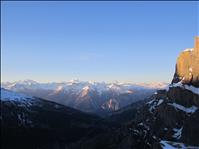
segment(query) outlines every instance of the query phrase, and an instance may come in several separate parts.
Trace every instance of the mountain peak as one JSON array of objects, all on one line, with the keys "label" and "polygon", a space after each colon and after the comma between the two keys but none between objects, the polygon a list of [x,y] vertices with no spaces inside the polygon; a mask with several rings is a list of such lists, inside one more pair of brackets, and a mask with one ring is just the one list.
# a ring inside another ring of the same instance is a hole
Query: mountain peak
[{"label": "mountain peak", "polygon": [[180,53],[179,57],[178,57],[176,65],[176,69],[174,77],[172,81],[172,83],[177,83],[181,81],[184,84],[192,85],[196,87],[199,87],[199,37],[196,37],[195,40],[195,44],[193,49],[187,49]]},{"label": "mountain peak", "polygon": [[73,79],[69,81],[70,83],[74,84],[75,83],[79,83],[80,82],[79,79]]},{"label": "mountain peak", "polygon": [[30,79],[24,79],[26,80],[21,80],[16,82],[16,83],[21,84],[32,85],[30,84],[35,84],[39,83],[35,81]]}]

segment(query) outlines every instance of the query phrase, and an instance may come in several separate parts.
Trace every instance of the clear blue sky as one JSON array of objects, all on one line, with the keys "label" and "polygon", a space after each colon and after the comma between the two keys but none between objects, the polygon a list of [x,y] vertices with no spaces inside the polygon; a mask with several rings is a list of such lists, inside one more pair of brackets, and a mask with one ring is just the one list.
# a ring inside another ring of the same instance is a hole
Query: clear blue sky
[{"label": "clear blue sky", "polygon": [[110,81],[118,80],[118,81],[141,82],[157,82],[161,81],[170,82],[174,72],[176,59],[178,55],[183,49],[193,47],[194,40],[194,36],[198,35],[198,20],[199,16],[198,7],[198,2],[2,2],[1,25],[1,72],[2,81],[10,81],[28,79],[44,82],[49,81],[63,81],[77,78],[81,80]]}]

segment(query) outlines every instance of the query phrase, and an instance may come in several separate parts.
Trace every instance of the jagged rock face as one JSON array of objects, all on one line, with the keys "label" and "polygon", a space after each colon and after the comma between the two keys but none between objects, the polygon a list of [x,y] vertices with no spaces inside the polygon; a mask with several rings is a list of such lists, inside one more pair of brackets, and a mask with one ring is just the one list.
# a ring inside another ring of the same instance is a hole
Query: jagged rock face
[{"label": "jagged rock face", "polygon": [[[171,84],[169,85],[167,89],[158,91],[152,96],[150,101],[141,108],[139,110],[136,115],[130,128],[140,133],[152,146],[152,148],[159,148],[154,146],[157,142],[163,147],[166,147],[161,143],[167,140],[174,142],[180,142],[184,143],[188,145],[196,146],[195,148],[199,147],[199,92],[199,37],[196,37],[195,42],[194,48],[183,51],[177,59],[176,70],[174,77]],[[149,136],[145,138],[145,134],[149,134]],[[181,148],[180,146],[175,148]]]},{"label": "jagged rock face", "polygon": [[[167,94],[168,98],[174,102],[175,102],[187,107],[194,105],[198,107],[199,107],[199,95],[196,93],[199,93],[199,48],[199,37],[196,37],[195,40],[195,45],[193,49],[188,49],[182,52],[179,57],[178,57],[176,66],[176,70],[170,89],[169,89]],[[190,86],[190,85],[197,89],[196,90],[194,94],[192,91],[186,89],[186,86]],[[182,83],[182,86],[180,87],[174,85]]]},{"label": "jagged rock face", "polygon": [[188,90],[178,87],[171,87],[167,93],[167,97],[172,101],[182,105],[186,107],[190,107],[190,106],[194,105],[198,107],[199,107],[199,95],[195,94]]},{"label": "jagged rock face", "polygon": [[187,49],[180,54],[177,60],[176,69],[176,70],[172,83],[176,83],[180,81],[182,81],[183,84],[189,84],[194,86],[199,87],[199,37],[196,37],[195,40],[195,45],[193,49]]},{"label": "jagged rock face", "polygon": [[[169,140],[175,142],[182,142],[189,145],[195,146],[199,146],[199,129],[198,125],[199,117],[199,107],[193,104],[188,103],[188,104],[184,101],[180,101],[180,99],[176,100],[171,98],[173,90],[175,92],[174,88],[170,88],[169,91],[159,91],[151,97],[152,100],[150,101],[140,109],[140,112],[138,112],[135,119],[134,118],[135,124],[130,125],[132,127],[140,132],[147,132],[147,134],[150,134],[148,138],[145,138],[149,141],[153,136],[154,139],[151,144],[154,144],[160,140]],[[179,89],[179,95],[182,91],[182,95],[187,94],[186,90],[181,89],[178,87],[175,89]],[[194,98],[197,98],[198,101],[199,100],[199,96],[197,95],[196,94]],[[194,104],[194,99],[192,101]],[[172,90],[171,92],[170,94],[170,90]]]}]

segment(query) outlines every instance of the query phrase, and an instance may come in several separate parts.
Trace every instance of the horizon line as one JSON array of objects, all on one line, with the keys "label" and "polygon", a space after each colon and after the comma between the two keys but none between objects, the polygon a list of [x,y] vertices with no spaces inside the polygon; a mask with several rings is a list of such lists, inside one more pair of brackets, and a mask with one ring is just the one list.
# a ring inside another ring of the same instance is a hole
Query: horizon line
[{"label": "horizon line", "polygon": [[121,81],[117,80],[103,81],[91,80],[75,79],[66,80],[58,81],[40,81],[32,79],[19,79],[21,80],[5,81],[1,81],[1,83],[8,83],[21,82],[25,82],[25,81],[29,82],[27,81],[32,82],[30,81],[37,83],[62,83],[73,82],[77,81],[75,82],[82,82],[97,83],[122,83],[137,84],[148,83],[146,84],[151,83],[168,83],[168,84],[171,82],[167,81],[169,82],[165,81],[144,81],[142,82],[138,81],[140,82],[128,81]]}]

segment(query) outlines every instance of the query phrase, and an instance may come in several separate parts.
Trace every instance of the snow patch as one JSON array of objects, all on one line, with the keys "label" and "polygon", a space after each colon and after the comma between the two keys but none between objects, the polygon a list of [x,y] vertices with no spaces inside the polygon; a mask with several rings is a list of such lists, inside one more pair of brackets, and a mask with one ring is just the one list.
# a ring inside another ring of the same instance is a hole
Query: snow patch
[{"label": "snow patch", "polygon": [[181,137],[183,127],[179,128],[181,129],[174,128],[173,131],[176,133],[173,134],[173,138],[180,139]]},{"label": "snow patch", "polygon": [[193,48],[188,48],[183,51],[185,52],[191,52],[195,49]]},{"label": "snow patch", "polygon": [[168,141],[164,140],[161,140],[160,142],[162,149],[199,149],[199,146],[189,146],[183,143],[177,142]]},{"label": "snow patch", "polygon": [[154,99],[150,101],[146,104],[150,105],[149,110],[151,112],[157,107],[161,104],[162,104],[164,100],[162,99]]},{"label": "snow patch", "polygon": [[150,104],[154,102],[156,100],[154,99],[150,101],[145,104]]},{"label": "snow patch", "polygon": [[199,88],[195,87],[191,85],[186,85],[182,84],[181,80],[180,82],[171,84],[170,87],[178,87],[186,89],[194,93],[199,95]]},{"label": "snow patch", "polygon": [[168,143],[166,142],[168,141],[160,141],[160,142],[162,149],[178,149],[174,147]]},{"label": "snow patch", "polygon": [[158,106],[163,103],[164,100],[163,99],[159,99],[158,104],[157,102],[157,106]]},{"label": "snow patch", "polygon": [[168,105],[172,106],[176,109],[180,110],[186,113],[193,113],[197,110],[199,109],[195,106],[192,106],[188,108],[178,104],[174,103],[168,103]]},{"label": "snow patch", "polygon": [[169,130],[167,129],[169,128],[164,128],[165,131]]}]

